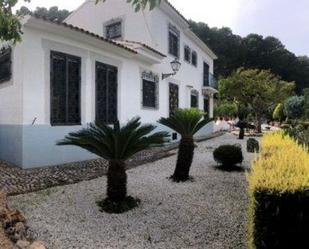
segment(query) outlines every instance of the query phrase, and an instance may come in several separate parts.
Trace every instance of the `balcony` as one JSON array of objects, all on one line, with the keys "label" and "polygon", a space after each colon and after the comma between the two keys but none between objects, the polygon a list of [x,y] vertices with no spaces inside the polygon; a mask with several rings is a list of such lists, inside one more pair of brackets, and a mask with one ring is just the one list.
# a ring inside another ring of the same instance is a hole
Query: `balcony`
[{"label": "balcony", "polygon": [[218,93],[218,82],[216,78],[215,78],[213,74],[209,73],[209,75],[208,80],[204,80],[204,83],[202,89],[203,95],[208,95]]}]

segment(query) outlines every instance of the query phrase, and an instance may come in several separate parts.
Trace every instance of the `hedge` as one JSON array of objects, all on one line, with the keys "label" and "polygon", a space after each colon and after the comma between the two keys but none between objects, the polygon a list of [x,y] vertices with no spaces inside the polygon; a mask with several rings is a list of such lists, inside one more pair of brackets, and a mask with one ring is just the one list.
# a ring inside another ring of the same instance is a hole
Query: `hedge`
[{"label": "hedge", "polygon": [[281,249],[290,248],[305,249],[309,248],[309,155],[305,147],[300,146],[291,138],[280,133],[275,133],[264,136],[261,141],[262,149],[260,156],[253,162],[252,171],[248,176],[250,201],[249,202],[249,248],[254,249]]}]

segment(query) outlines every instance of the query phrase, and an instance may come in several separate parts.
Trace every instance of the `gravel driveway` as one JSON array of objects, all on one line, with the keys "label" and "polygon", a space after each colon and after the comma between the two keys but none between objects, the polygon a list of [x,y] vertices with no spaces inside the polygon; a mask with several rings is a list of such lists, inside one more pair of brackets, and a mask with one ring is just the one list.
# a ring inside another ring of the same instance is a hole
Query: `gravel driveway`
[{"label": "gravel driveway", "polygon": [[[9,198],[9,206],[23,211],[28,220],[28,224],[37,235],[39,239],[46,243],[48,249],[120,249],[124,248],[135,249],[157,249],[184,248],[205,249],[246,248],[245,234],[247,206],[246,184],[245,173],[241,171],[227,172],[216,169],[212,156],[213,149],[221,144],[240,143],[234,135],[227,134],[220,137],[199,143],[195,153],[191,174],[194,178],[194,181],[181,184],[171,182],[166,177],[171,175],[175,166],[176,156],[167,158],[132,169],[128,171],[128,188],[129,194],[142,200],[141,206],[134,210],[120,215],[112,215],[100,212],[95,202],[105,197],[106,177],[102,177],[94,180],[81,182],[77,184],[53,188],[43,191]],[[253,156],[245,153],[245,161],[242,166],[247,168]],[[245,140],[242,144],[244,149]]]}]

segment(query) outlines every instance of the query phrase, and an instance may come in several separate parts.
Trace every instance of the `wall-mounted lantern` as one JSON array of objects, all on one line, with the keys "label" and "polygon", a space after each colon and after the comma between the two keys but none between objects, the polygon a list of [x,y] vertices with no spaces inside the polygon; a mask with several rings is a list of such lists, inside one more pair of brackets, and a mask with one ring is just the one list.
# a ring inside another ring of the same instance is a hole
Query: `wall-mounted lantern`
[{"label": "wall-mounted lantern", "polygon": [[179,70],[180,70],[181,64],[177,58],[174,59],[176,60],[174,60],[170,63],[171,65],[171,67],[173,71],[173,73],[166,74],[162,74],[162,80],[163,80],[171,76],[172,76],[176,75]]}]

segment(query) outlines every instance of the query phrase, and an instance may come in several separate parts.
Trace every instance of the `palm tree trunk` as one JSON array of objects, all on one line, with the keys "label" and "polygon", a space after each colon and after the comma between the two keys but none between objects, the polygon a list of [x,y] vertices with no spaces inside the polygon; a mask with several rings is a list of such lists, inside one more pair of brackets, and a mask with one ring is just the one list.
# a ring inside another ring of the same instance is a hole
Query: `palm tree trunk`
[{"label": "palm tree trunk", "polygon": [[175,181],[177,182],[181,181],[185,181],[189,179],[189,175],[190,169],[192,163],[194,152],[194,142],[193,137],[183,137],[180,142],[176,167],[173,175],[171,178]]},{"label": "palm tree trunk", "polygon": [[242,139],[240,140],[244,139],[245,131],[245,129],[244,128],[240,128],[239,135],[239,139]]},{"label": "palm tree trunk", "polygon": [[107,176],[107,195],[108,199],[114,202],[119,202],[125,199],[127,194],[127,182],[126,167],[125,162],[121,161],[113,160],[109,162],[109,164]]}]

